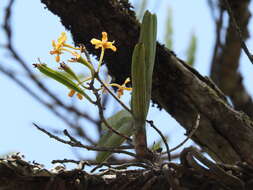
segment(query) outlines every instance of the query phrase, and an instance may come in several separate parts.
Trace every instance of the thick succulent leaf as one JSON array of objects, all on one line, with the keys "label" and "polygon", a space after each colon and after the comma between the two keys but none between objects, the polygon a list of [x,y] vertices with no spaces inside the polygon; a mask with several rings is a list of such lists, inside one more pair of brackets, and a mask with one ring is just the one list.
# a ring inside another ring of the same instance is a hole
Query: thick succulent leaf
[{"label": "thick succulent leaf", "polygon": [[145,49],[145,53],[146,77],[146,102],[147,100],[146,107],[146,115],[147,115],[149,107],[149,103],[151,98],[152,82],[153,69],[155,60],[156,51],[156,47],[157,27],[157,19],[155,14],[152,14],[148,11],[146,11],[144,15],[143,20],[141,25],[141,29],[139,42],[144,44]]},{"label": "thick succulent leaf", "polygon": [[[114,115],[107,119],[107,121],[109,125],[120,133],[125,135],[129,137],[134,134],[132,133],[134,132],[133,125],[133,120],[132,116],[128,111],[124,110],[118,112]],[[99,142],[97,146],[100,147],[117,147],[121,145],[125,140],[126,139],[112,132],[103,125],[102,127],[105,133],[104,134],[99,141]],[[104,152],[98,152],[96,159],[97,162],[102,162],[109,158],[110,157],[112,153],[103,151]]]},{"label": "thick succulent leaf", "polygon": [[135,46],[132,58],[132,66],[131,70],[132,80],[132,100],[131,104],[134,117],[135,120],[139,122],[142,126],[145,124],[146,114],[147,101],[146,98],[146,76],[145,55],[145,50],[144,45],[143,43],[139,43]]},{"label": "thick succulent leaf", "polygon": [[69,78],[65,75],[60,72],[54,70],[48,67],[44,64],[35,64],[36,68],[38,68],[40,72],[41,72],[47,76],[55,80],[69,88],[74,90],[82,95],[87,99],[90,101],[92,101],[88,95],[75,83]]}]

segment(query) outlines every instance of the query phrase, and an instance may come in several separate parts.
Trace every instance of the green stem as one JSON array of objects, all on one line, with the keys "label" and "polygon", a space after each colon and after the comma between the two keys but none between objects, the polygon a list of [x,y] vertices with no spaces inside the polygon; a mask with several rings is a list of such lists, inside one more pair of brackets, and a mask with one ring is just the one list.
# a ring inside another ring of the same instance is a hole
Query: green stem
[{"label": "green stem", "polygon": [[102,46],[102,51],[101,52],[98,66],[97,73],[99,73],[101,65],[102,65],[102,63],[104,55],[105,50]]}]

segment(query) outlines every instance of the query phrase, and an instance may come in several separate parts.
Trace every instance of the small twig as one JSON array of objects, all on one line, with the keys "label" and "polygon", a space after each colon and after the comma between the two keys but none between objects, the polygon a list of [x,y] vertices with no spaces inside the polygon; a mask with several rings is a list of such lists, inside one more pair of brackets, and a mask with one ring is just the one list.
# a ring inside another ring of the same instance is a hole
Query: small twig
[{"label": "small twig", "polygon": [[[76,143],[79,144],[80,144],[80,141],[78,141],[68,133],[69,132],[65,129],[63,132],[65,136],[67,136],[71,141]],[[121,150],[125,149],[129,149],[132,148],[133,150],[133,146],[120,146],[118,147],[114,147]],[[111,147],[109,148],[114,148],[112,147]]]},{"label": "small twig", "polygon": [[84,45],[85,44],[79,44],[80,48],[81,48],[81,52],[85,54],[85,58],[86,57],[88,62],[91,63],[92,63],[90,57],[90,55],[88,51]]},{"label": "small twig", "polygon": [[104,166],[109,167],[107,168],[111,168],[111,165],[107,163],[101,163],[99,164],[91,170],[91,173],[95,172],[96,170]]},{"label": "small twig", "polygon": [[[80,160],[66,159],[62,159],[64,160],[52,160],[51,162],[52,164],[61,163],[61,164],[68,163],[73,163],[78,164],[82,161]],[[91,165],[88,163],[87,161],[87,165]]]},{"label": "small twig", "polygon": [[160,135],[165,145],[167,154],[168,156],[168,160],[171,161],[171,158],[169,146],[166,140],[166,139],[160,130],[155,126],[153,121],[151,120],[146,120],[146,122],[148,122],[152,128],[154,128],[156,132]]},{"label": "small twig", "polygon": [[[104,116],[103,110],[104,110],[103,106],[101,102],[101,98],[99,94],[97,88],[96,90],[93,84],[94,82],[94,78],[90,83],[90,88],[95,96],[96,98],[95,104],[97,105],[99,111],[99,115],[101,120],[110,131],[122,137],[131,142],[132,142],[132,139],[125,135],[120,133],[109,125],[109,124],[106,120]],[[96,77],[97,79],[100,77]]]},{"label": "small twig", "polygon": [[96,175],[99,176],[103,176],[111,172],[117,173],[127,171],[125,170],[117,170],[112,168],[108,168],[108,169],[104,171],[99,173],[99,174]]},{"label": "small twig", "polygon": [[[174,160],[180,158],[180,154],[182,153],[178,152],[180,153],[171,154],[171,160]],[[161,160],[167,160],[168,159],[167,156],[163,156],[165,157],[161,157]],[[201,153],[204,153],[206,151],[200,150]],[[164,152],[163,154],[165,154]]]},{"label": "small twig", "polygon": [[[108,169],[105,170],[95,175],[99,176],[103,176],[109,173],[113,173],[118,174],[116,173],[121,173],[132,172],[126,169],[122,169],[119,167],[113,167],[106,165],[104,166],[108,166]],[[135,163],[135,165],[133,162],[132,166],[142,167],[146,169],[152,170],[152,167],[144,165],[144,164]],[[128,165],[129,168],[132,165]],[[93,172],[96,170],[92,171]]]},{"label": "small twig", "polygon": [[84,160],[77,161],[72,159],[65,159],[61,160],[52,160],[51,163],[54,164],[58,163],[62,164],[69,163],[74,163],[78,165],[78,169],[82,170],[84,169],[86,165],[91,166],[89,162]]},{"label": "small twig", "polygon": [[99,147],[84,145],[79,141],[77,140],[68,133],[67,130],[64,130],[64,134],[70,139],[69,141],[62,139],[54,135],[42,128],[37,125],[38,124],[33,123],[36,128],[49,136],[49,137],[54,139],[65,144],[67,144],[73,147],[77,147],[84,148],[88,150],[97,151],[106,151],[115,153],[119,153],[126,154],[128,155],[136,158],[136,155],[134,153],[122,150],[122,149],[111,147]]},{"label": "small twig", "polygon": [[[81,127],[78,127],[66,118],[63,114],[58,111],[57,110],[54,106],[50,104],[45,101],[32,90],[21,80],[16,77],[16,73],[11,70],[5,68],[1,66],[0,67],[0,72],[1,72],[12,80],[18,85],[26,92],[30,95],[36,100],[42,104],[46,107],[54,114],[61,119],[69,126],[72,128],[76,129],[78,132],[78,129]],[[87,133],[82,133],[82,137],[92,144],[95,144],[93,140],[89,137],[85,134]]]},{"label": "small twig", "polygon": [[150,165],[145,164],[140,162],[133,162],[131,163],[130,161],[129,163],[125,163],[115,167],[112,168],[117,169],[124,169],[130,167],[134,167],[132,166],[136,167],[140,167],[148,169],[152,169],[154,168]]},{"label": "small twig", "polygon": [[170,150],[170,152],[172,152],[176,150],[187,142],[194,134],[198,128],[200,120],[200,114],[198,114],[197,117],[196,122],[192,129],[190,133],[184,141],[183,141],[178,145]]},{"label": "small twig", "polygon": [[118,172],[122,172],[122,170],[127,169],[129,167],[139,167],[152,170],[153,169],[152,166],[144,164],[145,163],[137,162],[134,162],[130,163],[125,163],[118,165],[120,166],[112,167],[111,164],[105,163],[103,163],[97,166],[91,170],[91,173],[95,172],[98,169],[104,166],[108,167],[108,169],[104,169],[106,170],[102,172],[98,175],[104,175],[109,172],[112,171],[117,173]]},{"label": "small twig", "polygon": [[247,56],[252,64],[253,64],[253,57],[248,48],[246,44],[243,39],[242,32],[235,18],[234,14],[230,5],[228,1],[229,0],[223,0],[227,9],[229,15],[232,20],[232,22],[238,34],[241,44],[241,46]]},{"label": "small twig", "polygon": [[[54,160],[50,163],[54,164],[57,163],[65,164],[63,163],[71,163],[80,164],[80,162],[82,162],[87,165],[89,166],[94,165],[99,165],[102,163],[100,162],[94,161],[93,159],[91,160],[86,160],[88,159],[83,160],[79,160],[67,159],[56,159],[58,160]],[[109,162],[107,162],[105,163],[111,166],[114,165],[121,165],[129,163],[134,163],[137,161],[134,159],[128,160],[122,159],[124,160],[117,160]]]},{"label": "small twig", "polygon": [[107,86],[99,77],[98,75],[97,79],[101,84],[109,93],[110,94],[111,94],[116,101],[126,110],[131,114],[133,114],[131,110],[116,96]]}]

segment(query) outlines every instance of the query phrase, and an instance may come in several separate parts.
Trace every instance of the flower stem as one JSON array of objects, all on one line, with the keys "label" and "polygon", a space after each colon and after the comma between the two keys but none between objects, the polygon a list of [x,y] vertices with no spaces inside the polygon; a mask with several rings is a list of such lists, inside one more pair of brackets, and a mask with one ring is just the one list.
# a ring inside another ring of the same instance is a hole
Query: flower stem
[{"label": "flower stem", "polygon": [[131,110],[129,109],[131,108],[129,108],[115,95],[108,87],[99,77],[99,76],[96,77],[97,79],[100,83],[109,93],[110,94],[111,94],[116,101],[126,110],[131,114],[133,114]]},{"label": "flower stem", "polygon": [[104,55],[105,50],[102,46],[102,51],[101,52],[98,66],[97,73],[99,73],[101,65],[102,65],[102,63]]}]

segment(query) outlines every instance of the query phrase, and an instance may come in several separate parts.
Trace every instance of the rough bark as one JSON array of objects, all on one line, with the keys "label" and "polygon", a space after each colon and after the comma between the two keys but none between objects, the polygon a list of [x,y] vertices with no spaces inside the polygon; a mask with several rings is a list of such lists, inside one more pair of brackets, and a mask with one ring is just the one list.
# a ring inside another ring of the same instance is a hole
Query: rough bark
[{"label": "rough bark", "polygon": [[108,169],[108,170],[98,174],[89,174],[81,169],[75,169],[67,172],[64,168],[55,169],[54,172],[45,169],[36,163],[29,163],[16,156],[6,159],[0,159],[0,189],[9,190],[35,190],[78,190],[82,189],[113,190],[149,190],[153,189],[161,190],[165,189],[182,190],[180,189],[189,190],[203,189],[208,190],[226,190],[230,189],[235,190],[251,190],[253,186],[252,180],[253,168],[248,165],[243,163],[239,163],[236,165],[217,165],[207,159],[199,152],[194,148],[190,147],[181,152],[180,158],[181,164],[175,164],[171,163],[160,168],[160,167],[155,166],[150,169],[126,170],[115,169],[113,170]]},{"label": "rough bark", "polygon": [[[225,98],[213,83],[207,78],[203,77],[195,70],[176,57],[173,53],[158,43],[157,48],[156,63],[154,68],[152,100],[169,113],[188,131],[190,130],[198,113],[200,114],[201,119],[199,128],[192,139],[208,152],[214,159],[227,163],[234,163],[241,160],[253,164],[253,155],[251,149],[253,145],[253,131],[252,122],[246,114],[236,111],[227,103]],[[60,17],[62,24],[72,33],[75,43],[84,43],[91,54],[99,55],[99,51],[95,50],[89,42],[92,37],[100,38],[101,32],[104,31],[109,32],[109,40],[115,40],[118,50],[116,53],[106,52],[105,61],[110,73],[117,82],[122,83],[126,77],[130,76],[130,67],[132,50],[138,39],[139,25],[131,8],[125,1],[107,0],[77,0],[73,1],[67,0],[41,0],[50,11]]]}]

